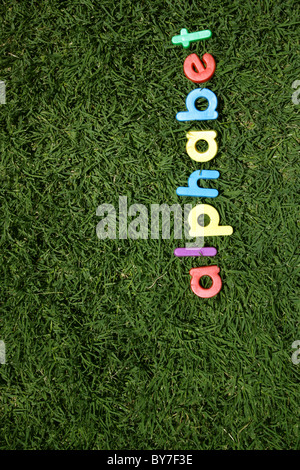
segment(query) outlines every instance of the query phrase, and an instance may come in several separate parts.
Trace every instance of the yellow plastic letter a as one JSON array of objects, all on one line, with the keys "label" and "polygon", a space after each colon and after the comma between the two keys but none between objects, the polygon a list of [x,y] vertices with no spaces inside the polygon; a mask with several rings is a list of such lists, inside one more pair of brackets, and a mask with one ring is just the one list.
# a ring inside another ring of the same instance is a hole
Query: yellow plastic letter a
[{"label": "yellow plastic letter a", "polygon": [[[214,158],[218,150],[218,146],[216,140],[215,140],[217,136],[217,132],[213,130],[207,131],[191,131],[186,134],[187,140],[186,150],[189,156],[194,160],[198,162],[206,162]],[[205,140],[208,144],[208,149],[204,152],[199,152],[196,147],[196,145],[199,140]]]},{"label": "yellow plastic letter a", "polygon": [[[199,204],[190,211],[188,218],[188,222],[190,227],[189,235],[192,237],[218,236],[225,235],[231,235],[233,232],[233,228],[230,226],[223,226],[219,225],[220,217],[218,212],[215,208],[210,205],[206,204]],[[210,219],[210,223],[206,226],[201,226],[198,221],[198,217],[201,215],[207,215]]]}]

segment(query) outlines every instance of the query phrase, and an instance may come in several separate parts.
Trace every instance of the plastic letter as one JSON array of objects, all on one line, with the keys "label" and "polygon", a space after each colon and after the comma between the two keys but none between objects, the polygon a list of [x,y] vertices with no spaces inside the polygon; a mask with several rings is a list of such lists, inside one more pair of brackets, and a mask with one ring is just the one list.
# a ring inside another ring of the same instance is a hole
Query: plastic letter
[{"label": "plastic letter", "polygon": [[[213,130],[206,131],[191,131],[186,134],[188,140],[186,146],[186,150],[189,156],[194,160],[198,162],[206,162],[214,158],[218,150],[218,146],[216,140],[217,132]],[[208,144],[208,149],[204,152],[199,152],[196,147],[196,145],[199,140],[205,140]]]},{"label": "plastic letter", "polygon": [[[209,298],[214,296],[218,294],[222,287],[222,281],[220,275],[219,276],[220,268],[214,264],[213,266],[206,266],[195,268],[190,269],[190,275],[192,276],[191,283],[191,288],[194,293],[198,296],[202,298]],[[209,276],[212,280],[212,286],[209,288],[203,288],[200,284],[200,279],[204,276]]]},{"label": "plastic letter", "polygon": [[[213,207],[207,204],[199,204],[190,211],[188,218],[188,222],[190,226],[189,234],[191,237],[195,237],[202,236],[202,237],[209,236],[214,236],[231,235],[233,232],[233,228],[230,226],[219,226],[220,217],[218,211]],[[210,223],[206,226],[201,226],[198,222],[198,217],[201,215],[208,215],[210,219]]]},{"label": "plastic letter", "polygon": [[184,73],[188,79],[195,83],[203,83],[209,80],[213,75],[215,71],[216,64],[214,59],[212,55],[208,53],[203,55],[202,59],[206,67],[206,69],[203,65],[197,54],[190,54],[185,60],[183,68],[184,69]]},{"label": "plastic letter", "polygon": [[185,257],[190,256],[197,257],[201,256],[210,257],[214,256],[218,253],[217,252],[216,248],[212,247],[201,247],[203,248],[197,247],[199,248],[193,247],[195,248],[176,248],[174,251],[174,255],[178,257]]},{"label": "plastic letter", "polygon": [[184,48],[188,48],[190,44],[190,42],[195,41],[197,41],[207,39],[211,37],[212,33],[210,30],[204,30],[192,33],[188,33],[188,29],[184,28],[180,30],[180,35],[174,36],[172,38],[172,43],[176,45],[181,43]]},{"label": "plastic letter", "polygon": [[[176,118],[178,121],[205,120],[212,120],[217,119],[218,113],[216,110],[218,104],[216,95],[212,91],[207,88],[198,88],[191,91],[187,96],[186,101],[186,105],[187,111],[180,112],[176,114]],[[200,111],[195,106],[195,102],[200,98],[205,98],[208,102],[208,106],[206,110]]]},{"label": "plastic letter", "polygon": [[215,179],[219,178],[219,172],[215,170],[195,170],[190,176],[188,180],[188,187],[178,187],[176,190],[177,195],[180,196],[203,197],[214,198],[218,196],[218,190],[214,189],[200,188],[197,183],[199,179],[207,179]]}]

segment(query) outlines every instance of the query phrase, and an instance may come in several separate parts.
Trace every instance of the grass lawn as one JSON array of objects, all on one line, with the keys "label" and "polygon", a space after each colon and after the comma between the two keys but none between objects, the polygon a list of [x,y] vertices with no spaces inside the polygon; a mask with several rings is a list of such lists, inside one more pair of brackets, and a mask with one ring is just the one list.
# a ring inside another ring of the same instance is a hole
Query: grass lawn
[{"label": "grass lawn", "polygon": [[[0,449],[300,449],[299,366],[291,361],[293,341],[300,340],[297,229],[299,202],[299,105],[292,102],[293,82],[300,79],[299,54],[299,3],[295,0],[263,0],[259,2],[236,0],[136,0],[1,1],[0,80],[6,83],[6,104],[0,104],[1,196],[1,286],[0,339],[6,343],[6,364],[0,364]],[[119,196],[127,196],[129,204],[211,203],[220,213],[221,225],[231,225],[235,232],[229,237],[213,237],[204,243],[219,249],[216,258],[176,258],[172,251],[186,242],[173,239],[101,240],[96,236],[97,207],[106,202],[118,207]],[[217,95],[219,119],[212,121],[177,122],[175,114],[185,110],[186,95],[198,86],[185,77],[182,63],[191,52],[202,56],[206,51],[213,55],[217,64],[213,78],[204,84]],[[219,149],[216,158],[202,165],[192,160],[185,151],[187,130],[217,130]],[[189,270],[193,267],[218,264],[223,283],[222,292],[210,299],[201,299],[191,291]],[[189,174],[198,169],[218,170],[221,178],[205,185],[220,190],[215,200],[178,197],[175,188],[186,185]],[[173,45],[170,39],[186,27],[190,32],[211,29],[212,38],[191,44],[189,49]]]}]

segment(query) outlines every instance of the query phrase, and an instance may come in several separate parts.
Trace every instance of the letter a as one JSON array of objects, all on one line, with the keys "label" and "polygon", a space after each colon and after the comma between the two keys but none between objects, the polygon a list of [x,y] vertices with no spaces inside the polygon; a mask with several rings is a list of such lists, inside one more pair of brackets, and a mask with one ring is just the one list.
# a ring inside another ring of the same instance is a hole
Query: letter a
[{"label": "letter a", "polygon": [[[213,130],[206,131],[191,131],[186,134],[188,140],[186,146],[186,150],[189,156],[194,160],[198,162],[206,162],[214,158],[218,150],[218,146],[216,140],[217,132]],[[205,140],[208,144],[208,149],[204,152],[199,152],[196,147],[197,142],[201,140]]]},{"label": "letter a", "polygon": [[[212,266],[206,266],[195,268],[190,269],[190,275],[192,276],[191,283],[191,288],[194,293],[198,296],[202,298],[208,298],[212,297],[216,295],[220,292],[222,285],[222,281],[220,275],[219,276],[220,268],[215,265]],[[203,288],[200,284],[200,279],[204,276],[209,276],[212,280],[212,286],[209,288]]]}]

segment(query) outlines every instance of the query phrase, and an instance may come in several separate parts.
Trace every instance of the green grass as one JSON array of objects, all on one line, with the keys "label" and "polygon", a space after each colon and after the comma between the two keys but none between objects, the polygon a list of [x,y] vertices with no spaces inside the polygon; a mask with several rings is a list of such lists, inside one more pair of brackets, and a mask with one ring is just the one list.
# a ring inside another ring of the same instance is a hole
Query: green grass
[{"label": "green grass", "polygon": [[[215,0],[203,1],[171,0],[25,1],[1,2],[0,79],[6,81],[6,104],[0,106],[1,191],[1,295],[0,340],[5,340],[7,363],[0,365],[0,449],[299,449],[299,367],[291,362],[291,342],[300,339],[299,317],[297,232],[299,172],[299,106],[292,103],[292,83],[299,78],[299,9],[297,0],[267,1]],[[118,206],[118,195],[127,195],[130,203],[191,203],[191,198],[177,198],[175,188],[185,185],[191,172],[200,168],[220,170],[220,179],[209,186],[218,188],[220,196],[210,203],[220,211],[222,225],[232,225],[235,231],[231,237],[216,237],[206,243],[219,249],[216,259],[175,258],[173,249],[184,244],[176,240],[99,240],[96,235],[96,207],[105,202]],[[183,62],[189,53],[212,53],[217,65],[214,77],[204,85],[216,93],[219,103],[217,121],[179,123],[174,116],[185,109],[185,97],[196,86],[183,75]],[[200,167],[185,152],[187,130],[215,129],[218,133],[219,151],[214,159]],[[200,299],[191,292],[189,268],[205,264],[219,264],[223,283],[222,292],[212,299]],[[212,29],[212,39],[191,45],[187,50],[171,44],[171,38],[185,26],[190,31]]]}]

